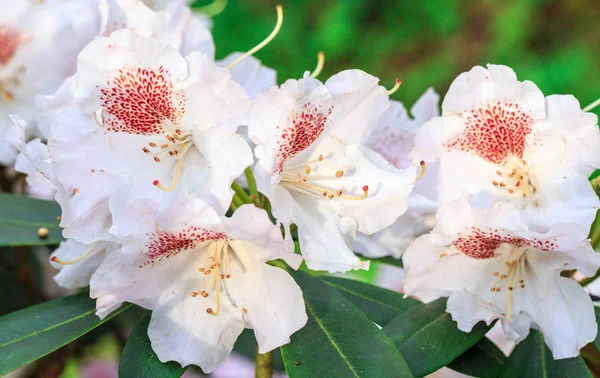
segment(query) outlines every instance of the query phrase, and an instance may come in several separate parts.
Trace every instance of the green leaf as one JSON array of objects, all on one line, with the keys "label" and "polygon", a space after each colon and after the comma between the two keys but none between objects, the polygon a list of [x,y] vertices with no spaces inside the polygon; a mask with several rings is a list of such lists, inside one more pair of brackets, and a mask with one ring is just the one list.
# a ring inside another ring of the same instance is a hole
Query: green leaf
[{"label": "green leaf", "polygon": [[593,376],[580,356],[573,358],[554,360],[551,352],[545,344],[544,339],[541,333],[532,329],[529,335],[525,340],[518,344],[509,357],[506,362],[505,367],[500,376],[501,378],[520,377],[538,377],[551,378],[566,377],[581,378]]},{"label": "green leaf", "polygon": [[504,354],[495,344],[485,337],[476,344],[448,365],[447,367],[461,373],[480,378],[497,378],[502,371],[507,357]]},{"label": "green leaf", "polygon": [[300,271],[288,270],[303,291],[308,319],[306,326],[292,336],[292,341],[281,349],[287,373],[291,378],[328,376],[333,377],[411,377],[412,375],[403,357],[378,327],[336,289],[317,278]]},{"label": "green leaf", "polygon": [[470,348],[483,338],[485,334],[491,327],[479,322],[470,333],[461,332],[446,310],[446,299],[442,298],[430,303],[414,307],[396,317],[383,328],[384,333],[391,339],[409,364],[411,370],[415,376],[424,376],[433,372],[448,364]]},{"label": "green leaf", "polygon": [[152,349],[150,340],[147,333],[148,326],[152,315],[149,313],[144,316],[137,324],[131,333],[123,350],[121,357],[119,369],[119,377],[160,378],[177,378],[182,376],[186,369],[182,368],[178,363],[172,361],[166,363],[162,363]]},{"label": "green leaf", "polygon": [[[62,239],[62,230],[59,226],[59,222],[57,218],[61,213],[61,209],[57,203],[53,201],[48,201],[10,194],[0,193],[0,246],[50,245],[59,243]],[[40,238],[37,231],[41,228],[47,228],[49,232],[47,238]]]},{"label": "green leaf", "polygon": [[360,256],[361,259],[370,261],[374,263],[376,263],[395,266],[398,267],[403,268],[403,264],[401,259],[397,259],[391,256],[382,257],[378,258],[369,258],[362,256]]},{"label": "green leaf", "polygon": [[52,352],[85,334],[125,310],[131,305],[122,306],[101,321],[95,314],[95,301],[89,297],[88,293],[83,293],[50,301],[18,311],[0,317],[0,377],[28,363],[38,359]]},{"label": "green leaf", "polygon": [[399,314],[421,303],[411,298],[403,298],[402,294],[369,284],[354,280],[336,277],[323,277],[323,280],[329,285],[335,288],[371,319],[378,324],[385,325]]}]

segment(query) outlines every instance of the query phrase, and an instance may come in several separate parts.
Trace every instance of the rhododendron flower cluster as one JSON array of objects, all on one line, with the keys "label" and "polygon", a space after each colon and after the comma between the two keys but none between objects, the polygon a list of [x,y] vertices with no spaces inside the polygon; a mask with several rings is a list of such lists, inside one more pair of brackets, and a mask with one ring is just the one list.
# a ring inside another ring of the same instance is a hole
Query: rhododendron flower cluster
[{"label": "rhododendron flower cluster", "polygon": [[501,320],[505,335],[509,340],[519,342],[527,336],[531,327],[541,330],[555,358],[576,357],[580,348],[595,339],[597,328],[591,299],[575,281],[560,275],[562,271],[577,269],[587,275],[593,275],[600,265],[600,255],[594,254],[587,237],[600,203],[587,178],[600,163],[600,137],[596,115],[582,111],[578,101],[571,95],[554,95],[546,97],[531,81],[520,82],[510,67],[489,65],[487,69],[479,66],[459,76],[452,84],[442,104],[442,115],[427,122],[416,134],[414,150],[408,156],[414,160],[436,161],[439,165],[437,191],[441,205],[436,216],[436,225],[432,232],[417,239],[402,257],[406,268],[405,291],[427,302],[443,296],[449,297],[448,309],[462,330],[469,331],[480,320]]},{"label": "rhododendron flower cluster", "polygon": [[[284,20],[281,6],[277,7],[278,22],[270,36],[246,53],[234,52],[217,62],[209,21],[195,14],[181,1],[106,0],[22,2],[0,17],[0,161],[26,174],[30,188],[39,196],[55,198],[62,210],[63,241],[50,257],[57,284],[70,289],[89,287],[99,318],[104,318],[128,301],[153,312],[147,334],[160,361],[200,366],[206,374],[224,364],[243,328],[253,328],[260,354],[290,343],[290,337],[307,324],[308,317],[302,291],[292,276],[303,262],[307,271],[344,272],[369,269],[370,258],[391,256],[404,262],[404,293],[426,303],[447,296],[447,310],[462,331],[469,332],[480,320],[489,324],[499,319],[508,341],[523,341],[531,328],[540,329],[555,359],[572,357],[597,336],[592,300],[580,285],[563,272],[576,270],[590,277],[600,268],[600,260],[587,239],[600,202],[587,177],[600,165],[600,136],[595,115],[582,110],[578,101],[571,95],[545,96],[532,81],[519,81],[512,69],[505,66],[474,67],[453,82],[439,110],[439,95],[430,87],[408,111],[402,103],[390,100],[402,81],[388,91],[373,74],[350,68],[321,81],[322,54],[316,70],[276,83],[276,72],[251,56],[276,36]],[[47,61],[43,74],[34,62]]]}]

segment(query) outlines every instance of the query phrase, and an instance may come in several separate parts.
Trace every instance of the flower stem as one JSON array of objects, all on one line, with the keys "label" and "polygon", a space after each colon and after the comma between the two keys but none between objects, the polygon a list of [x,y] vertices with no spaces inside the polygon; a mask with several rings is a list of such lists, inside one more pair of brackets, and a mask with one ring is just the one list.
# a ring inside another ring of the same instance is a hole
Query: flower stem
[{"label": "flower stem", "polygon": [[245,203],[239,198],[240,197],[236,194],[235,193],[232,199],[232,205],[235,206],[236,209],[243,205]]},{"label": "flower stem", "polygon": [[593,277],[587,277],[579,281],[579,284],[584,287],[596,280],[599,276],[600,278],[600,268]]},{"label": "flower stem", "polygon": [[248,204],[252,204],[253,202],[246,192],[238,183],[234,181],[231,186],[234,191],[239,198],[240,198],[243,203]]},{"label": "flower stem", "polygon": [[254,204],[258,207],[260,207],[259,196],[259,195],[255,178],[252,170],[249,166],[244,172],[248,185],[248,190],[250,194],[251,199],[253,199]]},{"label": "flower stem", "polygon": [[258,346],[257,344],[256,349],[255,356],[255,378],[271,378],[273,374],[273,356],[272,352],[268,352],[264,354],[260,354],[258,351]]}]

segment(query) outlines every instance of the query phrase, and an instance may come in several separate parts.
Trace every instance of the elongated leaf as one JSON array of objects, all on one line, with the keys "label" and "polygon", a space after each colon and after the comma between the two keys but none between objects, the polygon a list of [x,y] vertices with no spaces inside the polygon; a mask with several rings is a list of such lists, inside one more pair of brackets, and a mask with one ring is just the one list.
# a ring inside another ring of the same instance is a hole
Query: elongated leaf
[{"label": "elongated leaf", "polygon": [[491,328],[483,323],[478,323],[470,333],[466,333],[459,330],[456,324],[451,318],[450,314],[446,313],[446,299],[440,299],[431,303],[414,307],[399,315],[382,329],[391,339],[407,361],[413,374],[421,377],[433,372],[448,364],[470,348],[483,338],[486,332]]},{"label": "elongated leaf", "polygon": [[401,259],[397,259],[391,256],[382,257],[378,258],[368,258],[363,256],[359,256],[364,260],[368,260],[372,262],[381,264],[390,265],[398,267],[403,268],[403,264]]},{"label": "elongated leaf", "polygon": [[[0,193],[0,246],[14,246],[58,244],[62,239],[62,230],[59,226],[59,222],[56,217],[62,213],[59,205],[55,202],[42,200],[21,196]],[[41,239],[38,233],[39,228],[47,228],[49,232],[47,237]]]},{"label": "elongated leaf", "polygon": [[150,340],[147,333],[148,326],[151,318],[151,314],[147,314],[138,322],[131,333],[123,350],[119,368],[119,377],[128,378],[128,377],[151,378],[177,378],[182,376],[186,369],[182,368],[178,363],[172,362],[162,363],[152,349]]},{"label": "elongated leaf", "polygon": [[518,344],[509,357],[506,362],[505,367],[500,376],[501,378],[520,377],[534,377],[555,378],[564,377],[583,378],[592,376],[585,363],[580,356],[568,359],[554,360],[551,352],[545,344],[544,339],[541,333],[532,329],[529,335],[525,340]]},{"label": "elongated leaf", "polygon": [[399,314],[421,303],[411,298],[403,298],[402,294],[369,284],[354,280],[335,277],[323,277],[323,280],[329,285],[335,288],[371,319],[378,324],[385,325]]},{"label": "elongated leaf", "polygon": [[28,363],[44,356],[78,338],[125,310],[129,305],[123,306],[101,321],[95,314],[95,301],[89,297],[87,293],[83,293],[57,299],[34,306],[0,317],[0,377]]},{"label": "elongated leaf", "polygon": [[322,281],[303,272],[288,270],[303,290],[308,318],[306,326],[292,336],[292,342],[282,347],[282,354],[288,375],[292,378],[299,377],[408,377],[412,375],[405,360],[387,337],[354,305],[334,288],[326,284]]},{"label": "elongated leaf", "polygon": [[492,342],[485,337],[476,344],[460,356],[447,366],[452,369],[461,373],[480,378],[495,378],[499,376],[503,369],[506,361],[506,357],[502,351]]}]

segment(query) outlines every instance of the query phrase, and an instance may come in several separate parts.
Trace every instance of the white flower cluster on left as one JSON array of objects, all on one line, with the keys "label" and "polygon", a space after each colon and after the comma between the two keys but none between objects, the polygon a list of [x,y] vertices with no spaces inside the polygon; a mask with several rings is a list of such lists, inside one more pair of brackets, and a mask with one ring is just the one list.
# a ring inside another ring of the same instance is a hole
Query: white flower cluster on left
[{"label": "white flower cluster on left", "polygon": [[[208,373],[223,364],[243,328],[253,328],[261,354],[285,344],[308,321],[301,290],[286,270],[266,263],[280,258],[296,270],[304,258],[295,253],[291,230],[295,229],[308,268],[340,272],[369,267],[354,254],[355,241],[388,228],[406,211],[418,169],[407,164],[394,166],[383,157],[374,135],[396,107],[390,104],[388,91],[372,76],[360,70],[346,70],[322,82],[307,74],[277,87],[274,70],[263,66],[249,54],[233,53],[222,61],[215,61],[212,37],[205,20],[196,17],[181,2],[159,2],[154,10],[138,0],[89,1],[98,21],[84,48],[73,46],[72,72],[65,72],[54,85],[36,92],[35,107],[31,98],[26,101],[36,115],[34,120],[14,108],[9,110],[14,124],[5,138],[19,153],[15,169],[27,173],[29,185],[55,197],[62,209],[61,227],[67,240],[52,254],[51,263],[61,270],[54,279],[66,288],[90,287],[90,295],[97,300],[97,314],[102,318],[126,301],[153,310],[148,333],[154,349],[161,361],[175,360],[183,366],[195,363]],[[253,204],[232,206],[232,183],[250,167],[255,173],[259,191],[268,199],[271,214]],[[239,132],[247,126],[247,138]]]}]

